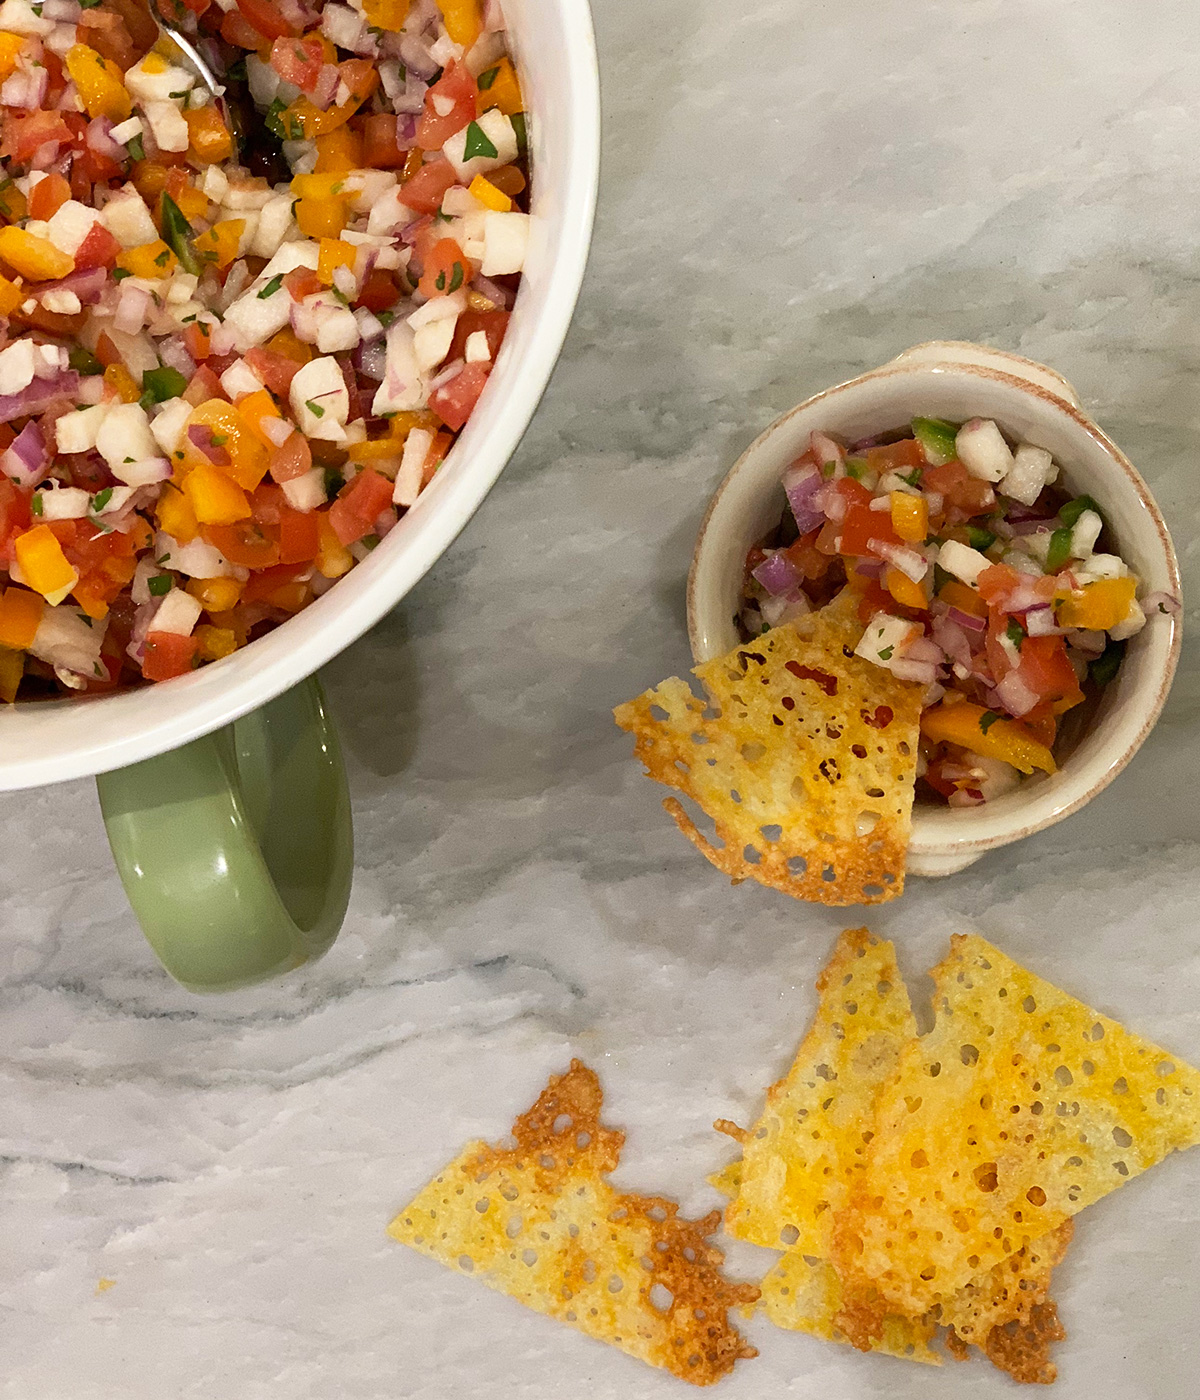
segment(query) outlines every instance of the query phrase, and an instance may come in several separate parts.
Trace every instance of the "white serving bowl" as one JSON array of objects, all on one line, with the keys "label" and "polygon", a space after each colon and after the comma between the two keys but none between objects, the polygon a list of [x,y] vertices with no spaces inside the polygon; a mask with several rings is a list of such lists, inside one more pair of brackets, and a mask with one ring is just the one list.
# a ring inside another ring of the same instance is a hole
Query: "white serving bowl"
[{"label": "white serving bowl", "polygon": [[524,279],[507,335],[483,398],[430,487],[376,550],[302,613],[241,651],[179,679],[103,697],[38,701],[0,707],[0,790],[20,789],[113,770],[171,749],[232,722],[309,676],[372,626],[419,581],[467,523],[513,453],[545,389],[568,328],[584,272],[593,223],[599,168],[599,73],[590,16],[586,0],[504,0],[510,40],[530,110],[533,228]]},{"label": "white serving bowl", "polygon": [[[913,347],[888,364],[809,399],[774,422],[739,459],[715,494],[700,530],[689,578],[688,613],[690,643],[698,664],[727,652],[738,643],[737,623],[746,551],[780,520],[786,501],[780,482],[783,470],[805,450],[814,429],[851,441],[899,428],[918,415],[961,421],[976,416],[990,418],[1014,435],[1050,450],[1063,469],[1063,483],[1074,494],[1090,493],[1104,510],[1120,554],[1140,578],[1142,595],[1163,591],[1179,598],[1181,585],[1174,549],[1157,504],[1128,459],[1082,411],[1074,388],[1053,371],[1017,356],[959,342],[933,342]],[[946,875],[966,867],[987,851],[1024,838],[1076,812],[1122,770],[1143,742],[1164,706],[1182,643],[1179,617],[1156,613],[1130,642],[1117,679],[1109,685],[1085,732],[1054,775],[1029,778],[1010,794],[975,808],[955,809],[918,803],[914,809],[908,868],[919,875]]]}]

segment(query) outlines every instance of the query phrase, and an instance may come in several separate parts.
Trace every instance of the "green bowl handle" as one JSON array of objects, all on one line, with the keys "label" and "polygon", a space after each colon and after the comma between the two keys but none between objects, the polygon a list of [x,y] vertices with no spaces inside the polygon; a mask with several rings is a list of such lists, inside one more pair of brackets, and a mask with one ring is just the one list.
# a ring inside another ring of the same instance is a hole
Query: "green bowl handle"
[{"label": "green bowl handle", "polygon": [[192,992],[223,991],[263,980],[321,956],[337,936],[348,904],[353,862],[353,841],[348,790],[337,737],[316,680],[310,679],[228,727],[159,756],[97,777],[97,785],[108,837],[124,887],[146,937],[167,971]]}]

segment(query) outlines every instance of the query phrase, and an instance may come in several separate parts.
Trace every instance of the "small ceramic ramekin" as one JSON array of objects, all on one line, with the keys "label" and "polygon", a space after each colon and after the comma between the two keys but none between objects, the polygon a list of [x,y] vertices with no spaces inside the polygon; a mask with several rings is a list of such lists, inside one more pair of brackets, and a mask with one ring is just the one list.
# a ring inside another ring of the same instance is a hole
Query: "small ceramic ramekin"
[{"label": "small ceramic ramekin", "polygon": [[[1162,591],[1180,597],[1178,562],[1163,518],[1146,485],[1126,457],[1081,409],[1076,390],[1056,372],[1018,356],[962,342],[931,342],[911,348],[886,365],[812,397],[774,422],[739,459],[716,492],[700,529],[688,583],[688,622],[692,651],[698,664],[728,651],[738,643],[737,624],[746,551],[779,521],[786,503],[780,480],[785,468],[805,450],[814,429],[851,441],[898,429],[918,415],[961,421],[975,416],[991,418],[1012,435],[1049,450],[1062,468],[1062,482],[1074,494],[1090,494],[1102,505],[1119,553],[1140,578],[1142,596]],[[1074,813],[1112,781],[1136,753],[1164,707],[1181,645],[1180,617],[1157,612],[1130,642],[1122,667],[1055,775],[1028,778],[1015,791],[978,807],[958,809],[919,803],[914,808],[908,867],[913,874],[946,875],[965,868],[989,850],[1020,840]]]}]

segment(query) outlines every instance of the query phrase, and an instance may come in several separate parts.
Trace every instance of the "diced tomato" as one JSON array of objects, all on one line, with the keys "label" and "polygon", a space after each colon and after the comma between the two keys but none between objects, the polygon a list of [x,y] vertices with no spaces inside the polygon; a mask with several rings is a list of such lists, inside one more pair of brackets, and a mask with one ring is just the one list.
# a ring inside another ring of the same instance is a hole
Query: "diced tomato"
[{"label": "diced tomato", "polygon": [[1021,576],[1010,565],[999,563],[982,570],[976,582],[979,595],[993,609],[1003,611],[1005,601],[1019,584]]},{"label": "diced tomato", "polygon": [[453,167],[445,159],[437,159],[426,164],[408,181],[402,185],[402,201],[408,207],[419,213],[432,214],[438,211],[446,191],[458,181]]},{"label": "diced tomato", "polygon": [[927,462],[919,442],[912,438],[908,438],[896,443],[868,449],[863,454],[872,469],[882,474],[888,471],[906,473],[916,468],[924,468]]},{"label": "diced tomato", "polygon": [[365,279],[356,304],[376,313],[389,309],[397,303],[400,298],[400,291],[391,272],[385,269],[373,268]]},{"label": "diced tomato", "polygon": [[896,601],[877,579],[866,579],[859,585],[856,575],[855,591],[861,593],[857,611],[860,621],[866,624],[875,613],[882,611],[894,614],[898,611]]},{"label": "diced tomato", "polygon": [[151,631],[146,639],[142,671],[144,678],[153,681],[167,680],[190,672],[194,667],[198,641],[195,636],[185,637],[175,633]]},{"label": "diced tomato", "polygon": [[426,298],[451,295],[473,279],[475,267],[466,257],[458,243],[453,238],[439,238],[424,259],[424,269],[418,288]]},{"label": "diced tomato", "polygon": [[323,286],[315,271],[305,267],[297,267],[284,274],[283,285],[295,301],[299,301],[322,290]]},{"label": "diced tomato", "polygon": [[35,185],[30,192],[28,203],[29,218],[48,221],[70,197],[70,187],[67,181],[61,174],[51,173]]},{"label": "diced tomato", "polygon": [[340,494],[329,510],[328,519],[341,545],[348,545],[373,532],[376,520],[385,508],[391,504],[394,483],[372,469],[366,468]]},{"label": "diced tomato", "polygon": [[793,542],[786,550],[788,557],[802,572],[806,580],[815,580],[824,576],[831,566],[832,561],[830,557],[816,549],[815,544],[818,532],[815,530]]},{"label": "diced tomato", "polygon": [[1060,714],[1081,702],[1084,697],[1067,653],[1065,639],[1059,636],[1027,637],[1021,641],[1019,675],[1022,682],[1044,702],[1048,702],[1054,714]]},{"label": "diced tomato", "polygon": [[284,397],[288,394],[292,379],[301,367],[299,362],[289,357],[262,347],[253,347],[244,357],[248,365],[262,382],[272,393]]},{"label": "diced tomato", "polygon": [[286,503],[281,487],[272,481],[265,480],[253,491],[252,502],[253,520],[261,526],[270,527],[265,532],[274,536],[273,527],[278,527]]},{"label": "diced tomato", "polygon": [[72,138],[72,131],[60,112],[38,111],[26,116],[18,116],[10,111],[5,117],[3,141],[0,145],[0,156],[15,160],[19,163],[27,163],[42,147],[52,143],[69,144]]},{"label": "diced tomato", "polygon": [[103,183],[119,178],[122,174],[122,167],[111,158],[86,147],[73,156],[72,167],[72,176],[78,171],[81,178],[92,183]]},{"label": "diced tomato", "polygon": [[124,72],[138,62],[145,50],[139,51],[122,17],[106,8],[94,7],[81,14],[78,27],[78,37],[80,41],[114,63]]},{"label": "diced tomato", "polygon": [[29,528],[31,521],[29,496],[5,476],[0,475],[0,545],[6,549],[13,536]]},{"label": "diced tomato", "polygon": [[452,430],[457,431],[463,427],[477,403],[486,385],[491,368],[490,364],[473,363],[465,366],[455,377],[435,391],[430,398],[429,408]]},{"label": "diced tomato", "polygon": [[319,532],[319,516],[316,511],[300,512],[284,504],[280,511],[280,557],[283,564],[307,563],[315,559],[320,551]]},{"label": "diced tomato", "polygon": [[834,522],[842,554],[857,557],[876,556],[876,551],[869,547],[872,540],[898,546],[903,543],[892,527],[890,512],[870,510],[872,494],[857,480],[847,477],[835,482],[835,488],[846,503],[845,515],[840,522]]},{"label": "diced tomato", "polygon": [[447,358],[451,361],[465,357],[467,339],[472,333],[482,330],[485,334],[492,360],[494,361],[508,327],[511,313],[501,310],[483,312],[467,311],[459,316],[451,349]]},{"label": "diced tomato", "polygon": [[188,325],[183,333],[183,342],[185,348],[194,361],[200,362],[206,360],[211,352],[211,327],[206,323],[196,321]]},{"label": "diced tomato", "polygon": [[272,478],[280,483],[295,479],[311,470],[313,465],[311,449],[306,438],[298,431],[293,431],[281,446],[271,448],[269,456],[269,471]]},{"label": "diced tomato", "polygon": [[222,387],[218,376],[210,366],[209,361],[199,366],[182,397],[189,403],[196,406],[214,397],[228,401],[228,396]]},{"label": "diced tomato", "polygon": [[373,168],[398,169],[404,166],[410,146],[401,146],[398,139],[399,119],[393,114],[383,113],[366,116],[363,126],[363,157],[365,165]]},{"label": "diced tomato", "polygon": [[308,35],[299,38],[275,37],[270,56],[270,65],[282,79],[311,94],[315,89],[326,61],[325,48],[319,35]]},{"label": "diced tomato", "polygon": [[12,318],[15,322],[45,331],[51,335],[67,337],[76,337],[82,330],[90,314],[85,310],[72,314],[50,312],[38,302],[30,312],[20,311],[14,312]]},{"label": "diced tomato", "polygon": [[276,541],[270,538],[256,522],[248,520],[229,525],[206,525],[201,527],[201,534],[230,562],[255,570],[273,568],[279,561],[279,547]]},{"label": "diced tomato", "polygon": [[91,269],[99,267],[112,268],[121,250],[121,245],[102,223],[96,221],[75,253],[75,271]]},{"label": "diced tomato", "polygon": [[239,10],[234,9],[223,14],[219,26],[219,32],[222,38],[232,45],[249,50],[258,50],[262,48],[265,37],[249,23]]},{"label": "diced tomato", "polygon": [[[423,114],[416,132],[416,145],[427,151],[440,150],[451,136],[460,131],[476,117],[477,84],[464,62],[452,61],[446,68],[441,78],[426,93]],[[440,114],[435,103],[435,99],[450,100],[454,105],[445,116]]]},{"label": "diced tomato", "polygon": [[296,27],[290,24],[284,16],[280,8],[266,0],[237,0],[238,10],[249,25],[265,38],[274,40],[281,37],[294,36],[297,32]]},{"label": "diced tomato", "polygon": [[1031,738],[1049,748],[1053,746],[1057,731],[1057,721],[1050,702],[1042,702],[1017,722],[1028,732]]},{"label": "diced tomato", "polygon": [[925,468],[921,483],[924,490],[942,495],[947,506],[953,506],[963,513],[965,518],[970,518],[991,509],[995,501],[995,493],[988,483],[971,477],[961,462],[955,460],[941,466]]}]

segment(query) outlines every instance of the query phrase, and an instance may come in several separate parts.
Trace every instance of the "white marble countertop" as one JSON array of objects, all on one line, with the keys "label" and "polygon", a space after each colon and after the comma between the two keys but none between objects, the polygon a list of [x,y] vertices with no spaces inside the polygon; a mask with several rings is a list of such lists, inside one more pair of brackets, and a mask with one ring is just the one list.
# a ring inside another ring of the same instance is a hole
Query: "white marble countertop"
[{"label": "white marble countertop", "polygon": [[[680,1385],[388,1242],[387,1219],[468,1137],[497,1137],[574,1052],[598,1068],[628,1145],[617,1180],[706,1210],[717,1202],[703,1178],[729,1155],[710,1122],[753,1116],[762,1087],[785,1066],[813,1004],[812,982],[846,916],[726,882],[679,837],[608,715],[612,705],[687,663],[681,586],[706,495],[756,431],[803,396],[929,337],[980,338],[1062,370],[1156,489],[1196,588],[1200,248],[1200,55],[1191,0],[823,0],[722,5],[712,0],[598,0],[606,105],[605,175],[593,260],[577,320],[550,392],[513,464],[466,534],[400,608],[326,674],[348,754],[358,843],[358,874],[345,932],[326,960],[272,987],[201,1001],[170,984],[141,940],[112,869],[91,784],[13,795],[0,801],[0,1356],[0,1396],[23,1400],[258,1400],[682,1395]],[[1166,715],[1132,768],[1079,816],[944,883],[913,882],[903,900],[870,913],[914,976],[942,955],[949,933],[975,927],[1032,967],[1195,1062],[1200,1062],[1200,757],[1196,652],[1189,645]],[[1059,1395],[1172,1400],[1194,1390],[1200,1359],[1200,1153],[1177,1157],[1085,1214],[1056,1288],[1070,1340],[1059,1349]],[[980,1362],[939,1371],[857,1354],[754,1321],[748,1331],[763,1353],[723,1385],[727,1397],[1001,1397],[1010,1383]]]}]

